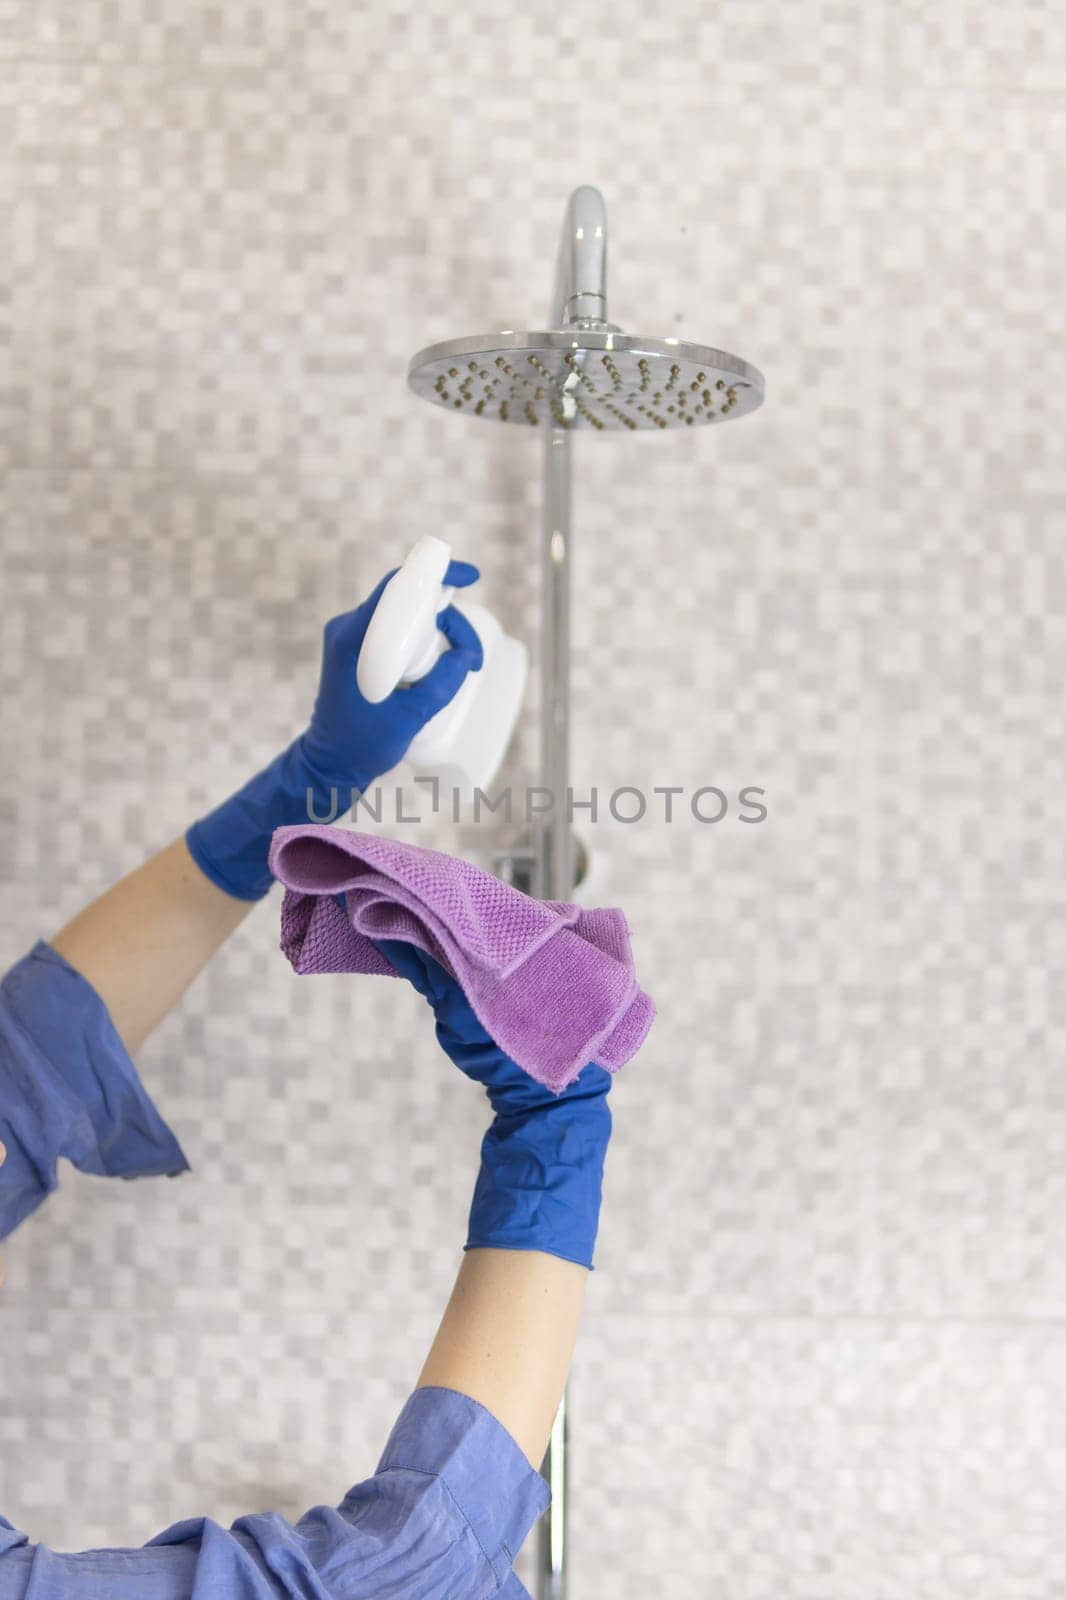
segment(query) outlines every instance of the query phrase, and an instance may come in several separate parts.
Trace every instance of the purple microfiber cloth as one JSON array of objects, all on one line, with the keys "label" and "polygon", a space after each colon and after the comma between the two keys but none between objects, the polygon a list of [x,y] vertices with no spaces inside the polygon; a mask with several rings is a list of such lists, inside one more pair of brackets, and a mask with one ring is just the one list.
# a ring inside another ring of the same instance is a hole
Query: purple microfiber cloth
[{"label": "purple microfiber cloth", "polygon": [[[439,852],[337,826],[309,823],[276,828],[269,852],[269,868],[286,889],[281,914],[281,948],[297,973],[354,972],[398,976],[372,940],[402,940],[427,951],[461,986],[475,1014],[497,1045],[533,1078],[559,1094],[591,1060],[613,1073],[633,1057],[649,1031],[656,1009],[635,979],[627,920],[619,908],[585,910],[569,903],[536,900],[464,860]],[[344,893],[346,910],[335,897]]]}]

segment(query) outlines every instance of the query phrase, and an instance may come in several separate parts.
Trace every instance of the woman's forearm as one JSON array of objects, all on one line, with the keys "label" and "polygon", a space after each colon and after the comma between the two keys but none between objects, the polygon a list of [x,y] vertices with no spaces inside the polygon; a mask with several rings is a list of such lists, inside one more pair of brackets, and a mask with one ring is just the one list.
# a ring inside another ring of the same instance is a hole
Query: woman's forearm
[{"label": "woman's forearm", "polygon": [[256,902],[234,898],[210,881],[194,862],[181,836],[84,908],[47,942],[94,987],[106,1005],[117,1032],[131,1056],[170,1011],[213,954],[251,911]]},{"label": "woman's forearm", "polygon": [[510,1433],[535,1468],[540,1466],[564,1388],[579,1329],[589,1274],[587,1268],[542,1251],[472,1248],[465,1252],[452,1294],[416,1387],[438,1386],[454,1389],[482,1403]]}]

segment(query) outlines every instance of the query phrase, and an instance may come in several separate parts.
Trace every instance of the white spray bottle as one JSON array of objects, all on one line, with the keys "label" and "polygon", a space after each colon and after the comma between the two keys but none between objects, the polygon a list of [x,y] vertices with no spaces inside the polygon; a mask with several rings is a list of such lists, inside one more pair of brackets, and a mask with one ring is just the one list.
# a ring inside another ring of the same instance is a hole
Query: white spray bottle
[{"label": "white spray bottle", "polygon": [[469,672],[452,700],[423,726],[407,749],[405,759],[419,776],[437,776],[445,790],[452,787],[468,800],[476,787],[486,792],[502,761],[521,705],[527,670],[527,652],[521,642],[505,634],[493,614],[475,602],[453,600],[454,589],[442,583],[451,558],[451,546],[428,534],[420,538],[382,592],[357,658],[357,685],[366,700],[379,703],[397,688],[423,678],[450,645],[435,623],[438,614],[450,604],[463,613],[477,633],[484,653],[481,670]]}]

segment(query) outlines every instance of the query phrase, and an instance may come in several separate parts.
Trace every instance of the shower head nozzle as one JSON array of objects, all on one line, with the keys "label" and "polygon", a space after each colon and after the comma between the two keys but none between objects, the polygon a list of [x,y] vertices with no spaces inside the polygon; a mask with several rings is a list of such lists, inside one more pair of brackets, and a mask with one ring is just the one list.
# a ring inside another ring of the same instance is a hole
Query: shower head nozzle
[{"label": "shower head nozzle", "polygon": [[590,327],[577,323],[556,331],[500,333],[453,340],[427,347],[412,358],[406,378],[411,389],[426,400],[463,414],[516,424],[564,429],[641,430],[677,428],[725,421],[755,410],[763,402],[764,382],[760,372],[739,358],[719,350],[671,338],[643,339],[626,334],[601,321]]}]

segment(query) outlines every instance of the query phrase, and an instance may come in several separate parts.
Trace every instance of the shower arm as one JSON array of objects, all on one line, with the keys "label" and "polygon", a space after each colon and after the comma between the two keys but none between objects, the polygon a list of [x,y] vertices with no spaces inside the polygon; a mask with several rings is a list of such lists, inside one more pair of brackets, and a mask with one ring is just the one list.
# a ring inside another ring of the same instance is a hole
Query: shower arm
[{"label": "shower arm", "polygon": [[548,326],[557,330],[580,321],[585,326],[606,325],[606,285],[607,241],[605,204],[599,190],[587,185],[574,190],[567,204],[558,247]]}]

